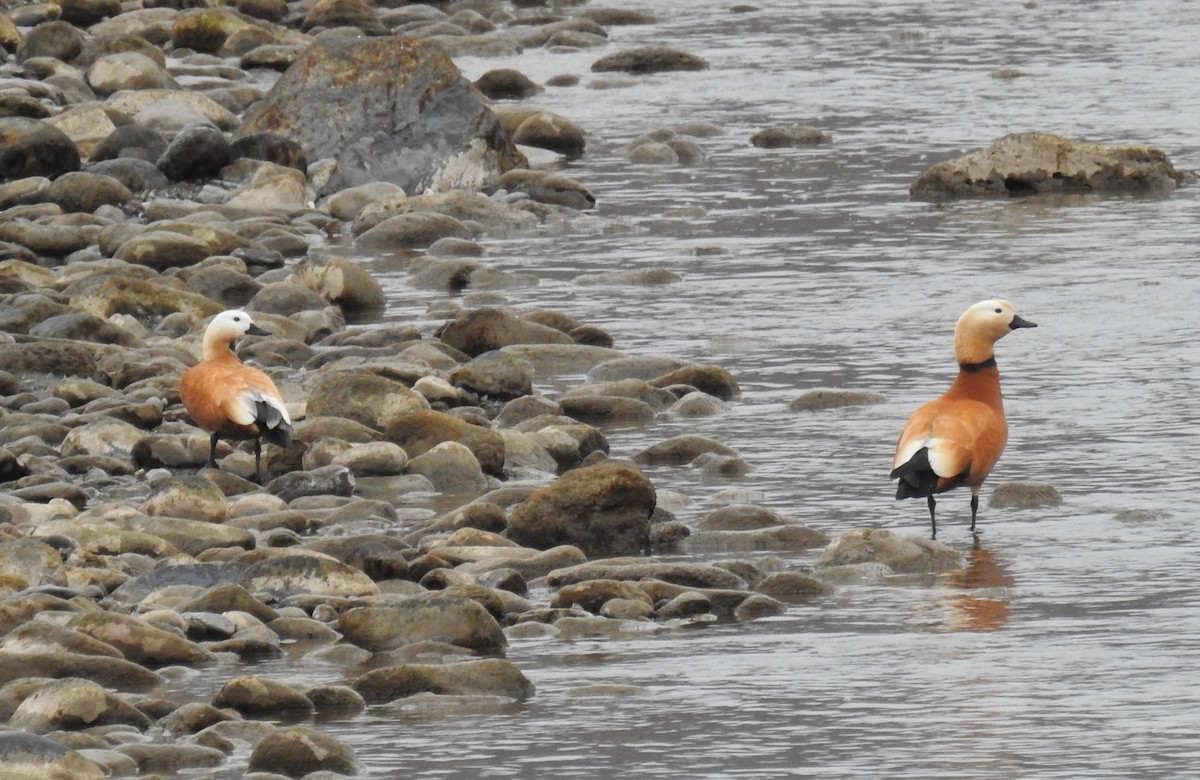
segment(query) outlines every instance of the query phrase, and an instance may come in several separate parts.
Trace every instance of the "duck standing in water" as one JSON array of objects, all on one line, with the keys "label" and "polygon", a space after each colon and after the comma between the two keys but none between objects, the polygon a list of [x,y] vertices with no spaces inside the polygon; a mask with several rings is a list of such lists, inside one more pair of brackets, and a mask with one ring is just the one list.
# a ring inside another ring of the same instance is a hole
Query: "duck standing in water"
[{"label": "duck standing in water", "polygon": [[971,306],[956,323],[954,342],[959,371],[954,383],[942,396],[921,406],[909,419],[899,439],[890,477],[899,480],[896,499],[926,497],[930,514],[932,537],[936,538],[935,495],[965,484],[971,488],[971,531],[975,531],[980,487],[1000,457],[1007,440],[1007,429],[1002,400],[999,374],[994,354],[994,343],[1015,329],[1037,327],[1016,314],[1011,303],[1001,300],[986,300]]},{"label": "duck standing in water", "polygon": [[232,344],[243,335],[268,335],[267,331],[255,325],[247,312],[230,309],[216,316],[204,332],[202,361],[185,372],[180,382],[180,398],[187,412],[196,423],[211,434],[208,467],[216,469],[215,454],[219,438],[254,441],[255,463],[254,482],[261,482],[261,448],[263,440],[285,447],[292,443],[291,421],[280,392],[267,374],[256,368],[242,364],[232,350]]}]

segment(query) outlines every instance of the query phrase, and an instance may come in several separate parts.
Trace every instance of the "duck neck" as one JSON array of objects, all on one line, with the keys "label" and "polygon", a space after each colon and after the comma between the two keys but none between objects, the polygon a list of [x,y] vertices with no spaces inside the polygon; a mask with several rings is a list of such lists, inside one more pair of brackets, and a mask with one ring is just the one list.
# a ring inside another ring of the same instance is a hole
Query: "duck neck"
[{"label": "duck neck", "polygon": [[235,360],[237,359],[232,350],[232,340],[219,337],[213,338],[205,338],[203,345],[203,361]]},{"label": "duck neck", "polygon": [[951,387],[947,392],[947,396],[962,396],[983,402],[999,410],[1003,410],[999,371],[994,356],[981,361],[968,363],[960,362],[958,374]]}]

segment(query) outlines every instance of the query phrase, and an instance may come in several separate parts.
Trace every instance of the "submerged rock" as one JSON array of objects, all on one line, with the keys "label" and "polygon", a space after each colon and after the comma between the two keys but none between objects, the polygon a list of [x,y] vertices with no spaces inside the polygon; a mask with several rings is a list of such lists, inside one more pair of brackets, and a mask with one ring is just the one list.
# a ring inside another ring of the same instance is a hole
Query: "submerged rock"
[{"label": "submerged rock", "polygon": [[253,772],[271,772],[292,777],[306,776],[310,773],[329,773],[339,775],[356,775],[362,768],[351,748],[335,738],[307,726],[298,725],[279,729],[259,741],[254,747],[249,760],[249,769]]},{"label": "submerged rock", "polygon": [[369,703],[382,703],[424,692],[453,695],[497,695],[523,701],[534,694],[535,687],[516,666],[504,659],[485,659],[450,664],[443,666],[416,664],[408,664],[371,671],[356,679],[352,686]]},{"label": "submerged rock", "polygon": [[1050,484],[1038,482],[1005,482],[996,487],[989,499],[989,506],[999,508],[1018,508],[1022,509],[1044,507],[1055,507],[1062,504],[1062,494]]},{"label": "submerged rock", "polygon": [[961,556],[954,550],[940,542],[922,537],[901,537],[890,531],[882,529],[859,529],[842,534],[830,544],[817,562],[817,568],[860,564],[875,562],[884,564],[896,573],[942,572],[961,566]]}]

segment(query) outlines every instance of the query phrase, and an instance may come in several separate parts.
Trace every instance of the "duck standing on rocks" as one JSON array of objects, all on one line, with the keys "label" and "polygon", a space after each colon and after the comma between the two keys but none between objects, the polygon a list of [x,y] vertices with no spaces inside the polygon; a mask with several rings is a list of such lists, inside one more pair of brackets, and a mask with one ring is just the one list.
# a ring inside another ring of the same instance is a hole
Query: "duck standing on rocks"
[{"label": "duck standing on rocks", "polygon": [[203,341],[203,360],[183,373],[180,385],[180,397],[187,412],[196,423],[211,434],[209,468],[216,468],[215,455],[218,439],[254,440],[255,462],[254,482],[261,482],[261,448],[263,440],[285,447],[290,446],[292,439],[291,421],[280,392],[267,374],[256,368],[241,363],[230,346],[243,335],[268,335],[267,331],[255,325],[247,312],[230,309],[217,315],[206,329]]},{"label": "duck standing on rocks", "polygon": [[986,300],[971,306],[956,323],[954,342],[959,371],[954,383],[941,397],[923,405],[910,417],[899,439],[890,477],[899,480],[896,499],[926,497],[931,520],[932,538],[936,538],[935,495],[965,484],[971,488],[971,531],[975,532],[980,487],[1000,457],[1007,441],[1007,427],[1003,407],[999,374],[994,354],[994,343],[1014,329],[1037,327],[1016,314],[1011,303],[1003,300]]}]

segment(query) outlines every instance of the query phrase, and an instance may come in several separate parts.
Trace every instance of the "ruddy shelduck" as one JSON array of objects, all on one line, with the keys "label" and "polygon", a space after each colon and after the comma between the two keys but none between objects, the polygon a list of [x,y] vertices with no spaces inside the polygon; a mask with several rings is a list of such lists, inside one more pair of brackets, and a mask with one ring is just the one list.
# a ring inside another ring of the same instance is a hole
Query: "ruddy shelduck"
[{"label": "ruddy shelduck", "polygon": [[936,538],[935,495],[966,484],[971,490],[971,532],[975,531],[980,487],[1000,457],[1007,440],[1007,425],[1003,407],[999,374],[994,354],[994,344],[1014,329],[1037,327],[1016,314],[1012,305],[1005,300],[986,300],[971,306],[959,319],[955,327],[954,344],[959,371],[951,387],[939,398],[923,405],[910,417],[899,439],[890,477],[899,480],[896,499],[926,497],[931,521],[932,537]]},{"label": "ruddy shelduck", "polygon": [[232,351],[232,344],[243,335],[269,335],[267,331],[257,326],[245,311],[230,310],[218,314],[207,327],[203,340],[203,360],[183,373],[180,385],[181,400],[188,413],[197,424],[211,434],[208,467],[216,468],[215,454],[219,438],[254,441],[255,463],[254,482],[261,481],[261,449],[263,440],[288,447],[292,440],[291,420],[280,392],[267,374],[255,367],[244,365]]}]

